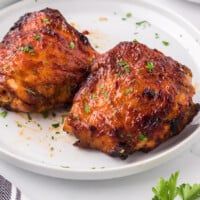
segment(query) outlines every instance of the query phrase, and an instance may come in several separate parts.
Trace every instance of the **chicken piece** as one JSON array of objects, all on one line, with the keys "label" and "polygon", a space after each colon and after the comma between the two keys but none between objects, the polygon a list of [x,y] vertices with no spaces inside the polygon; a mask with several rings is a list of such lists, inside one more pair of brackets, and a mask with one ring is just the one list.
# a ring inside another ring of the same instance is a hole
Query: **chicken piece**
[{"label": "chicken piece", "polygon": [[148,151],[153,149],[168,138],[177,134],[187,125],[198,112],[198,105],[193,103],[192,98],[195,92],[191,83],[192,73],[186,66],[180,64],[171,58],[166,56],[157,50],[153,50],[142,44],[135,42],[122,42],[111,50],[97,58],[93,66],[93,72],[89,77],[86,82],[75,96],[72,108],[65,120],[64,130],[75,135],[79,140],[76,144],[81,147],[96,149],[106,153],[114,157],[120,157],[124,159],[130,154],[136,151]]},{"label": "chicken piece", "polygon": [[90,67],[97,54],[90,44],[88,40],[84,35],[80,33],[67,23],[59,11],[47,8],[38,12],[29,13],[22,17],[19,20],[4,38],[0,45],[0,106],[4,107],[10,110],[25,112],[42,112],[54,108],[59,107],[71,102],[75,93],[87,76],[90,71]]}]

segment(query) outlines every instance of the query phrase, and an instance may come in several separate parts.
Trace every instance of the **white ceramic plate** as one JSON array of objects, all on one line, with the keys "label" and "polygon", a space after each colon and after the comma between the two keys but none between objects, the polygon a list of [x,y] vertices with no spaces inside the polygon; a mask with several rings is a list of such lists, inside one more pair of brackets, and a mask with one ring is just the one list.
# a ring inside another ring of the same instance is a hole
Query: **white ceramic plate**
[{"label": "white ceramic plate", "polygon": [[[28,122],[28,118],[26,114],[18,114],[9,112],[6,118],[0,118],[0,157],[13,164],[22,168],[38,173],[51,176],[69,179],[106,179],[138,173],[156,166],[176,155],[197,139],[199,129],[197,125],[199,121],[197,116],[193,122],[178,136],[171,139],[153,151],[147,154],[141,153],[136,153],[124,161],[110,157],[102,153],[90,150],[84,150],[73,146],[75,138],[62,132],[62,124],[59,128],[54,128],[50,125],[57,122],[62,123],[62,115],[64,111],[56,111],[57,117],[50,116],[47,120],[40,115],[31,115],[32,120]],[[192,70],[194,75],[194,83],[197,87],[198,94],[200,77],[200,65],[199,58],[200,54],[199,35],[198,31],[189,23],[179,16],[170,11],[153,5],[147,2],[140,0],[131,1],[131,0],[69,0],[48,0],[39,0],[36,2],[33,0],[28,0],[18,3],[0,12],[0,18],[1,30],[0,37],[2,37],[19,17],[28,12],[38,10],[47,7],[55,8],[60,10],[70,23],[74,25],[81,31],[88,30],[90,33],[89,38],[91,42],[99,51],[103,52],[114,46],[120,41],[137,39],[153,48],[157,48],[166,54],[189,66]],[[135,22],[149,21],[138,26]],[[162,41],[166,41],[170,44],[166,47]],[[199,100],[198,95],[195,95],[195,101]]]},{"label": "white ceramic plate", "polygon": [[189,0],[187,1],[198,3],[200,3],[200,0]]}]

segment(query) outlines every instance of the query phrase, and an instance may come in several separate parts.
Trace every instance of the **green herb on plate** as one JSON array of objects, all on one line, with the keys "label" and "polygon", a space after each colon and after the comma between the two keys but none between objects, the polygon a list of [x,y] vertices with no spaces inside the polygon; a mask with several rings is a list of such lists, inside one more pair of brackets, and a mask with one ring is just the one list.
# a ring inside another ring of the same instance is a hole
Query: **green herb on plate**
[{"label": "green herb on plate", "polygon": [[84,108],[84,112],[86,113],[90,113],[90,106],[89,105],[85,103]]},{"label": "green herb on plate", "polygon": [[162,41],[162,44],[165,46],[169,46],[170,43],[167,41]]},{"label": "green herb on plate", "polygon": [[139,27],[143,27],[144,28],[148,26],[151,26],[150,22],[149,22],[145,20],[137,22],[136,21],[136,26]]},{"label": "green herb on plate", "polygon": [[0,112],[0,117],[5,118],[6,118],[6,117],[8,113],[7,111],[4,111]]},{"label": "green herb on plate", "polygon": [[128,18],[132,17],[132,13],[130,12],[129,11],[126,15],[127,19]]},{"label": "green herb on plate", "polygon": [[155,39],[159,39],[160,37],[158,33],[155,33]]},{"label": "green herb on plate", "polygon": [[60,125],[60,123],[55,123],[53,124],[52,125],[53,128],[58,128]]}]

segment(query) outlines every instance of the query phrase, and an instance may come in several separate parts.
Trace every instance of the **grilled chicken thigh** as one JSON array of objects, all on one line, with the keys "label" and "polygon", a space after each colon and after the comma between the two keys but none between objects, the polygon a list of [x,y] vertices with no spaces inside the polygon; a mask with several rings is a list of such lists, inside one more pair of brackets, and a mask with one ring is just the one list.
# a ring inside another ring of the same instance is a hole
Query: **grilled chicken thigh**
[{"label": "grilled chicken thigh", "polygon": [[75,93],[90,71],[90,67],[96,55],[96,53],[89,43],[87,38],[76,30],[66,22],[64,18],[59,11],[47,8],[38,12],[29,13],[22,17],[20,19],[9,31],[0,44],[0,105],[11,110],[25,112],[40,112],[57,107],[59,107],[71,102]]},{"label": "grilled chicken thigh", "polygon": [[72,108],[65,120],[64,130],[75,135],[79,140],[76,144],[81,147],[96,149],[115,157],[125,158],[130,154],[136,151],[147,151],[151,150],[170,137],[179,133],[192,119],[197,114],[199,105],[193,103],[192,98],[195,92],[191,83],[192,73],[187,67],[168,57],[157,50],[153,50],[142,44],[135,42],[122,42],[114,48],[98,58],[93,66],[93,73],[88,77],[87,81],[75,96]]}]

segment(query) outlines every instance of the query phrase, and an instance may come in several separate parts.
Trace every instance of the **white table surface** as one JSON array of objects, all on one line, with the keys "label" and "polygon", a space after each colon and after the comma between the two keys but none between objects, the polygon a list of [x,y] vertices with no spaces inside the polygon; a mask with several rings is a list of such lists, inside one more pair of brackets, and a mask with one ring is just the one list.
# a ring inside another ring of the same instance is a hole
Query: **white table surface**
[{"label": "white table surface", "polygon": [[[180,170],[180,182],[200,182],[200,148],[197,143],[187,151],[176,158],[152,170],[140,174],[118,179],[103,181],[78,181],[64,180],[46,177],[28,172],[17,168],[0,160],[0,174],[7,178],[16,185],[32,200],[97,200],[109,199],[120,200],[124,199],[129,200],[150,200],[152,196],[151,188],[156,184],[160,176],[168,177],[173,172]],[[182,0],[154,0],[153,3],[158,3],[171,8],[189,20],[200,29],[200,4],[192,4]],[[0,2],[0,7],[4,4]]]}]

